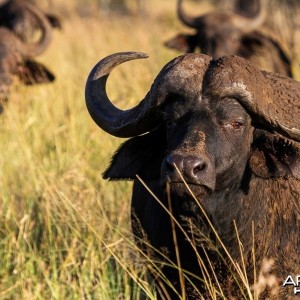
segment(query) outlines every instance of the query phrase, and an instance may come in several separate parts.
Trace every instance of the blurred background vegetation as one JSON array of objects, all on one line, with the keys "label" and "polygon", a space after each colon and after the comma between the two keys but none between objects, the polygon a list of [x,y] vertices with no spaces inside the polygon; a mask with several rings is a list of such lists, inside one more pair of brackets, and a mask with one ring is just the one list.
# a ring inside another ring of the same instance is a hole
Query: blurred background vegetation
[{"label": "blurred background vegetation", "polygon": [[[26,87],[16,84],[0,118],[0,299],[138,299],[139,295],[146,294],[151,298],[155,297],[146,279],[144,268],[130,233],[130,208],[131,182],[107,182],[101,179],[101,174],[109,164],[110,157],[122,140],[114,138],[103,132],[93,123],[85,107],[84,94],[85,81],[89,72],[98,60],[112,53],[129,50],[147,52],[150,56],[147,60],[135,61],[122,65],[112,74],[108,84],[108,93],[118,107],[129,108],[143,98],[160,69],[170,60],[180,54],[164,47],[162,43],[179,31],[189,31],[176,19],[176,0],[72,0],[68,1],[44,0],[39,3],[42,7],[59,15],[62,21],[62,31],[53,31],[53,40],[48,50],[39,59],[57,75],[54,84]],[[298,1],[270,0],[270,12],[267,24],[272,27],[272,31],[285,42],[293,58],[295,78],[300,79],[299,62],[299,28]],[[211,9],[216,5],[224,5],[221,1],[195,1],[186,2],[187,10],[196,15]]]}]

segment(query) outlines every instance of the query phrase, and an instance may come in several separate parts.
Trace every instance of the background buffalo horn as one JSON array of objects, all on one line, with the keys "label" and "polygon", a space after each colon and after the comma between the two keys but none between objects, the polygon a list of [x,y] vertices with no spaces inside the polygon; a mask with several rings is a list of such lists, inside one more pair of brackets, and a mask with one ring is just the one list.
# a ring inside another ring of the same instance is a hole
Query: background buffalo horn
[{"label": "background buffalo horn", "polygon": [[26,1],[24,4],[26,8],[37,20],[40,26],[41,30],[41,35],[37,41],[33,43],[28,44],[24,42],[22,42],[22,52],[23,56],[28,57],[33,57],[37,56],[43,52],[48,46],[51,40],[51,35],[52,31],[51,26],[47,19],[41,11],[37,8]]},{"label": "background buffalo horn", "polygon": [[277,74],[259,70],[252,66],[250,62],[238,56],[229,56],[213,61],[206,75],[203,85],[205,86],[204,93],[208,94],[213,99],[221,99],[227,97],[236,99],[248,112],[251,115],[253,123],[279,133],[290,139],[300,142],[300,83],[290,78]]},{"label": "background buffalo horn", "polygon": [[245,32],[249,32],[254,30],[261,26],[265,20],[267,15],[267,0],[260,0],[259,2],[259,6],[258,10],[255,15],[254,15],[250,17],[246,17],[239,14],[233,14],[232,19],[234,25],[238,28],[239,28]]},{"label": "background buffalo horn", "polygon": [[118,65],[128,61],[136,59],[147,58],[149,55],[139,52],[121,52],[109,56],[98,62],[89,74],[86,85],[85,95],[87,108],[91,116],[97,125],[110,134],[119,137],[132,137],[144,133],[157,126],[157,119],[153,111],[155,106],[150,99],[150,93],[136,106],[128,110],[121,110],[114,106],[109,99],[106,92],[106,81],[111,71]]},{"label": "background buffalo horn", "polygon": [[[259,8],[256,14],[250,17],[246,17],[236,13],[228,12],[228,16],[231,16],[231,21],[236,27],[241,29],[245,32],[249,32],[259,27],[264,21],[266,17],[266,10],[267,2],[263,0],[259,1]],[[202,25],[202,16],[197,17],[193,17],[188,15],[184,12],[182,4],[183,0],[178,0],[177,5],[177,14],[180,20],[187,26],[197,29]],[[216,20],[218,15],[216,13]],[[221,22],[219,25],[222,26]],[[215,21],[218,22],[218,20]]]},{"label": "background buffalo horn", "polygon": [[182,0],[178,0],[177,5],[177,14],[179,19],[187,26],[192,28],[196,28],[196,30],[199,26],[199,22],[198,17],[193,17],[189,16],[183,11],[182,2],[183,2]]}]

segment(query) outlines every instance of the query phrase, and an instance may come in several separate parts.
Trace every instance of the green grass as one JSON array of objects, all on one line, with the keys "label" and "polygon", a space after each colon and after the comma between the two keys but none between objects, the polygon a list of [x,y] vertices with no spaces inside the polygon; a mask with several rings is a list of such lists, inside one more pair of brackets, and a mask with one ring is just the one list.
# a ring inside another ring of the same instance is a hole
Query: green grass
[{"label": "green grass", "polygon": [[[129,50],[147,52],[151,58],[124,64],[114,71],[108,83],[108,94],[120,108],[130,107],[143,98],[160,69],[171,59],[179,54],[163,47],[162,43],[182,27],[175,19],[175,1],[165,1],[153,0],[153,5],[148,5],[148,15],[142,19],[134,15],[121,17],[117,15],[81,18],[75,14],[75,2],[63,5],[58,0],[52,2],[58,5],[63,21],[63,30],[54,32],[52,44],[43,56],[37,58],[56,74],[57,79],[54,84],[26,87],[16,84],[0,120],[0,299],[137,299],[142,292],[155,300],[154,293],[146,279],[144,267],[140,262],[138,249],[134,245],[130,230],[130,207],[131,183],[124,182],[112,183],[101,180],[101,174],[109,164],[110,157],[121,141],[101,131],[92,121],[85,106],[84,95],[85,81],[90,70],[98,60],[111,53]],[[189,3],[196,7],[198,3]]]}]

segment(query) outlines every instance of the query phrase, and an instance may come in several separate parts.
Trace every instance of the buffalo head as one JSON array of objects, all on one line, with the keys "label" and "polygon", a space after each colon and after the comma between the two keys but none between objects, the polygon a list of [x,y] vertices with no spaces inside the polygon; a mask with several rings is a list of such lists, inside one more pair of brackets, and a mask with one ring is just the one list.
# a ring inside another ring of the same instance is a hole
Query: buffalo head
[{"label": "buffalo head", "polygon": [[208,54],[214,58],[217,58],[222,56],[236,54],[240,47],[241,41],[244,35],[258,28],[262,24],[265,19],[266,12],[265,8],[259,9],[256,15],[249,17],[249,18],[230,11],[219,11],[208,13],[198,17],[191,17],[185,13],[182,7],[182,0],[178,0],[177,13],[180,20],[187,26],[197,30],[197,34],[193,35],[184,35],[180,34],[165,43],[166,47],[182,50],[182,46],[185,42],[187,51],[188,52],[193,52],[197,46],[200,47],[202,53]]},{"label": "buffalo head", "polygon": [[[203,152],[203,158],[208,169],[210,164],[214,165],[214,171],[207,173],[212,177],[223,172],[216,169],[216,164],[220,163],[217,158],[211,156],[217,149],[221,150],[223,157],[227,152],[229,157],[224,160],[230,165],[240,159],[237,145],[248,145],[244,152],[249,154],[254,135],[253,129],[262,127],[266,130],[277,133],[284,139],[300,140],[297,114],[289,110],[292,104],[297,109],[296,103],[298,94],[298,83],[268,72],[259,71],[244,59],[236,57],[226,57],[214,60],[205,55],[190,54],[178,57],[165,66],[155,80],[150,90],[144,99],[134,108],[124,111],[117,108],[111,103],[105,92],[105,86],[108,75],[114,67],[123,62],[128,60],[148,57],[141,53],[120,53],[108,57],[98,63],[92,71],[88,79],[86,89],[86,98],[88,110],[95,121],[102,129],[115,136],[126,137],[138,136],[137,138],[146,139],[147,134],[164,130],[166,145],[161,145],[161,149],[165,146],[169,154],[165,158],[162,171],[166,178],[174,175],[172,165],[177,162],[179,169],[186,170],[182,160],[176,153],[196,153]],[[114,172],[118,169],[113,164],[107,172],[105,176],[109,178],[132,179],[139,173],[138,167],[127,169],[128,174],[118,175]],[[216,178],[209,180],[208,188],[215,189],[217,181]],[[187,178],[190,182],[198,179]],[[231,149],[224,148],[227,143]],[[235,150],[238,156],[233,158]],[[197,165],[196,169],[200,171],[201,167]],[[128,157],[127,162],[132,163]]]},{"label": "buffalo head", "polygon": [[[104,174],[104,178],[115,180],[135,180],[132,205],[133,215],[139,222],[133,222],[133,232],[141,238],[140,231],[135,228],[136,223],[141,225],[152,246],[159,249],[164,247],[170,250],[170,257],[176,258],[168,216],[145,190],[136,179],[137,174],[150,187],[159,198],[165,199],[169,185],[174,216],[184,224],[187,218],[193,219],[198,228],[202,228],[203,215],[199,206],[199,202],[212,220],[220,236],[228,242],[233,254],[239,253],[238,246],[232,242],[235,236],[234,221],[244,234],[242,240],[250,258],[252,244],[247,237],[251,232],[252,220],[257,226],[257,231],[262,240],[269,234],[274,234],[274,239],[278,238],[276,231],[285,232],[285,228],[264,228],[265,217],[273,208],[273,201],[278,198],[278,183],[282,184],[282,189],[287,193],[288,203],[293,203],[288,211],[285,202],[278,200],[285,216],[294,215],[299,207],[299,200],[300,158],[300,133],[299,110],[300,84],[294,80],[256,69],[245,59],[235,56],[223,57],[216,60],[201,54],[187,54],[174,59],[164,67],[154,81],[149,92],[137,106],[125,111],[119,109],[112,104],[105,91],[106,81],[112,69],[119,64],[129,60],[148,57],[144,54],[131,52],[114,54],[100,61],[90,73],[86,86],[86,103],[90,114],[98,126],[112,135],[119,137],[134,137],[124,143],[115,154],[109,167]],[[285,265],[279,259],[285,260],[286,245],[292,245],[288,242],[266,244],[266,250],[259,249],[257,253],[260,259],[266,252],[278,258],[278,269],[283,270]],[[178,246],[182,251],[182,267],[201,276],[195,268],[198,259],[193,259],[183,237]],[[298,239],[298,221],[290,238]],[[170,280],[176,282],[174,272],[167,273]],[[284,254],[281,259],[277,257],[279,251]],[[299,245],[299,239],[295,241],[295,250]],[[293,187],[289,187],[289,179],[294,183]],[[277,214],[275,218],[281,218],[281,214]],[[271,224],[281,224],[281,220]]]},{"label": "buffalo head", "polygon": [[182,4],[183,0],[178,0],[177,13],[180,20],[186,25],[197,31],[193,34],[185,34],[181,33],[164,43],[167,47],[188,53],[189,52],[194,52],[198,46],[201,52],[210,56],[215,59],[223,56],[236,55],[249,59],[258,67],[265,70],[283,74],[292,77],[291,64],[289,56],[282,45],[271,36],[263,33],[258,30],[264,21],[266,16],[266,1],[261,0],[257,12],[248,17],[228,10],[216,11],[205,14],[198,17],[190,17],[183,9]]}]

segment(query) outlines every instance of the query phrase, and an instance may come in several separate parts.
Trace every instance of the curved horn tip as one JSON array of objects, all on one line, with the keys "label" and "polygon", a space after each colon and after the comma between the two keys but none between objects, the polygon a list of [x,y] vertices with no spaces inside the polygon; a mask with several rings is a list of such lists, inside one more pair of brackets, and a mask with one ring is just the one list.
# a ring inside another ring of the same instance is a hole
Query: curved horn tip
[{"label": "curved horn tip", "polygon": [[90,73],[89,78],[88,76],[88,81],[98,79],[104,76],[109,75],[112,70],[117,66],[127,61],[138,59],[149,58],[148,54],[147,54],[140,52],[135,52],[131,51],[133,52],[120,52],[109,55],[99,61],[94,67]]},{"label": "curved horn tip", "polygon": [[141,52],[127,52],[133,55],[137,58],[139,59],[140,58],[147,58],[150,56],[148,54]]},{"label": "curved horn tip", "polygon": [[116,57],[122,58],[128,60],[139,59],[143,58],[147,58],[150,56],[147,54],[142,52],[128,51],[126,52],[118,52],[110,55],[105,58],[104,59]]}]

